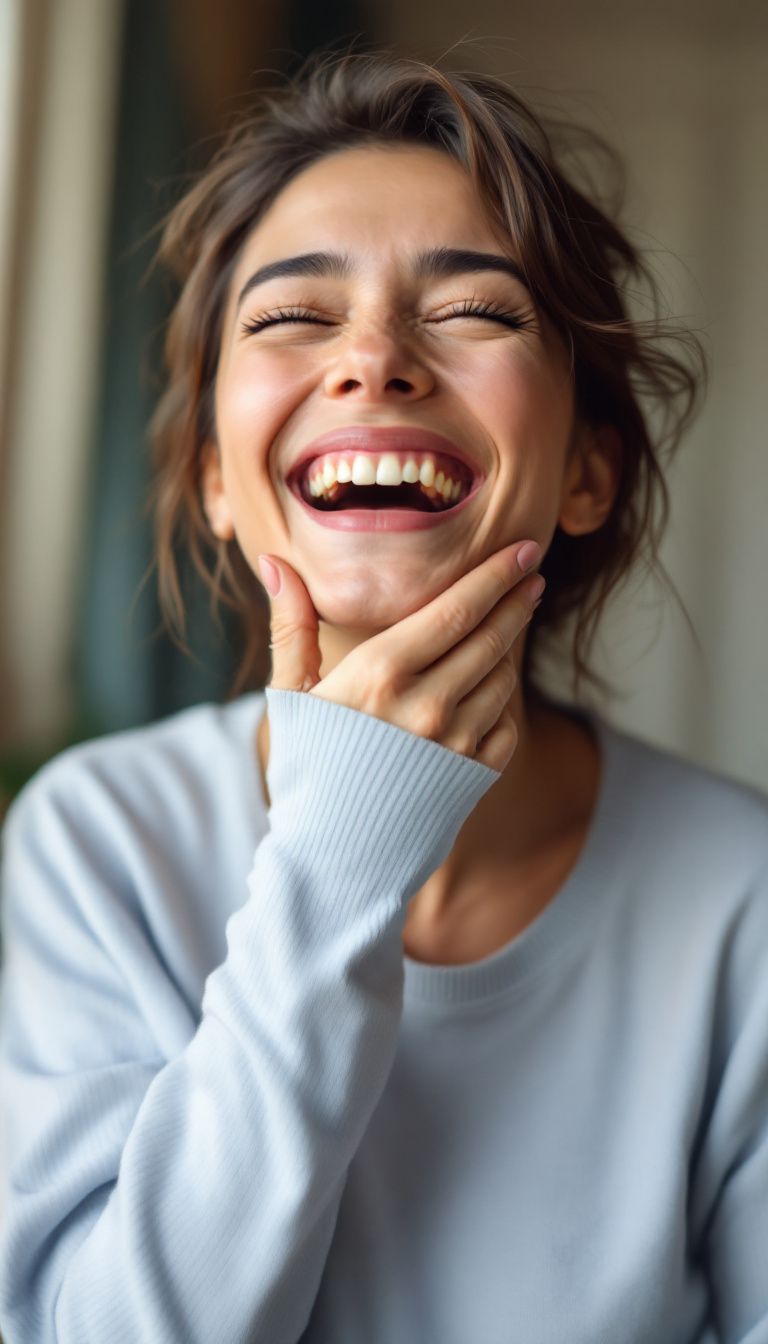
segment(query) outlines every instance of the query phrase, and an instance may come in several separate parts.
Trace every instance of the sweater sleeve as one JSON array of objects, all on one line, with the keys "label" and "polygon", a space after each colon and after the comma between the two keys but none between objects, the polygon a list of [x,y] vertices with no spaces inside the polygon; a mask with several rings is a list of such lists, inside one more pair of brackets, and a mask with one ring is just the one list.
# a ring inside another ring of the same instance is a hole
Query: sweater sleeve
[{"label": "sweater sleeve", "polygon": [[713,1036],[715,1044],[704,1110],[704,1124],[692,1181],[691,1220],[709,1282],[720,1344],[759,1344],[768,1339],[768,865],[761,872],[733,922],[723,954]]},{"label": "sweater sleeve", "polygon": [[3,1244],[0,1265],[0,1324],[10,1344],[157,1344],[294,1344],[306,1327],[330,1244],[347,1170],[391,1071],[402,1008],[402,931],[407,901],[446,857],[463,822],[500,773],[432,742],[358,711],[304,693],[266,689],[271,734],[269,831],[256,849],[243,905],[227,920],[225,959],[206,978],[199,1026],[186,1048],[166,1061],[103,936],[104,918],[126,920],[129,905],[113,901],[114,865],[97,858],[109,850],[110,807],[83,762],[55,762],[27,786],[7,818],[3,862],[4,965],[0,1046],[4,1124]]}]

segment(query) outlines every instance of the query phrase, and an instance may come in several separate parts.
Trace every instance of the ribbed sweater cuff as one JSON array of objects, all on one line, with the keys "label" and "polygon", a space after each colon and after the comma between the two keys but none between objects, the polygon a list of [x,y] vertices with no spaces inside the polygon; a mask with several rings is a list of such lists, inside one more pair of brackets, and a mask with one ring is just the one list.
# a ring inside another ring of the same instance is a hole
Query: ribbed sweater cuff
[{"label": "ribbed sweater cuff", "polygon": [[484,794],[501,778],[500,772],[417,735],[365,713],[307,693],[267,687],[266,698],[270,729],[270,748],[267,783],[272,804],[269,815],[278,834],[287,824],[298,853],[311,853],[314,871],[332,874],[335,885],[359,889],[362,868],[366,886],[387,887],[407,900],[448,855],[461,826]]}]

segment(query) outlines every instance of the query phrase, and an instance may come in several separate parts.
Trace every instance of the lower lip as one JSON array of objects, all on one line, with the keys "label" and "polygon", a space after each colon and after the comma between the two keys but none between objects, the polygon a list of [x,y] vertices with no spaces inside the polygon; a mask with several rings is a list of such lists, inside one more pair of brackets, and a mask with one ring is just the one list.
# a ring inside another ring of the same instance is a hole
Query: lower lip
[{"label": "lower lip", "polygon": [[400,532],[432,528],[449,522],[460,514],[478,492],[484,480],[479,477],[466,497],[450,509],[432,513],[411,509],[388,508],[379,510],[373,509],[345,509],[337,511],[323,511],[315,509],[305,501],[299,492],[291,490],[292,497],[297,499],[303,510],[319,525],[330,529],[351,532]]}]

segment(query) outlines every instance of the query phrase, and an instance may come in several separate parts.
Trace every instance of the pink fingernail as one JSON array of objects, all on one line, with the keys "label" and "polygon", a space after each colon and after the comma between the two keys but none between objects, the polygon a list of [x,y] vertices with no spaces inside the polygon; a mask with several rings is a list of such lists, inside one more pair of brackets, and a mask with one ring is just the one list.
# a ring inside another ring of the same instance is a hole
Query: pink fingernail
[{"label": "pink fingernail", "polygon": [[532,568],[540,561],[542,553],[541,548],[536,542],[531,541],[524,544],[518,553],[518,563],[522,572],[524,572]]},{"label": "pink fingernail", "polygon": [[258,564],[262,580],[267,590],[271,596],[275,596],[279,593],[281,586],[281,575],[277,566],[265,556],[258,556]]}]

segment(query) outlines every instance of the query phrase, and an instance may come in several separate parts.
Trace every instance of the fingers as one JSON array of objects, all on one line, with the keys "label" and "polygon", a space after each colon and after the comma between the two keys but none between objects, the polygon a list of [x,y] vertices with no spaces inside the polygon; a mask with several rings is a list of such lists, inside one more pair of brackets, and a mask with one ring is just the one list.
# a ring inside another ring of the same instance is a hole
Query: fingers
[{"label": "fingers", "polygon": [[[269,556],[259,557],[259,566],[270,597],[272,669],[271,686],[308,692],[363,711],[448,746],[457,752],[502,771],[517,746],[517,730],[508,707],[517,680],[510,648],[530,617],[543,581],[539,575],[524,576],[541,560],[541,548],[534,542],[523,540],[489,557],[429,604],[356,648],[320,681],[319,618],[303,581],[285,560]],[[280,583],[275,585],[262,561],[271,561]]]},{"label": "fingers", "polygon": [[514,755],[518,742],[518,730],[515,722],[505,710],[494,727],[479,744],[474,755],[475,760],[500,772],[504,770]]},{"label": "fingers", "polygon": [[305,585],[287,562],[272,556],[259,556],[258,560],[260,573],[270,599],[270,647],[272,654],[272,669],[269,685],[275,688],[308,691],[320,681],[321,654],[318,637],[318,616]]},{"label": "fingers", "polygon": [[[541,552],[536,543],[522,541],[491,556],[430,602],[375,638],[390,666],[396,666],[401,676],[415,676],[435,662],[471,633],[497,604],[541,558]],[[521,551],[530,545],[536,549],[524,555],[529,565],[522,569],[518,558]]]},{"label": "fingers", "polygon": [[423,675],[422,682],[425,691],[454,706],[464,699],[509,652],[513,644],[530,619],[537,596],[536,587],[542,580],[537,574],[518,584],[500,600],[487,617],[458,644]]},{"label": "fingers", "polygon": [[508,706],[518,681],[517,672],[512,655],[508,654],[501,658],[472,691],[456,707],[450,721],[450,726],[442,738],[444,744],[461,753],[477,758],[478,747],[495,728],[503,716],[507,715],[507,727],[511,722]]}]

